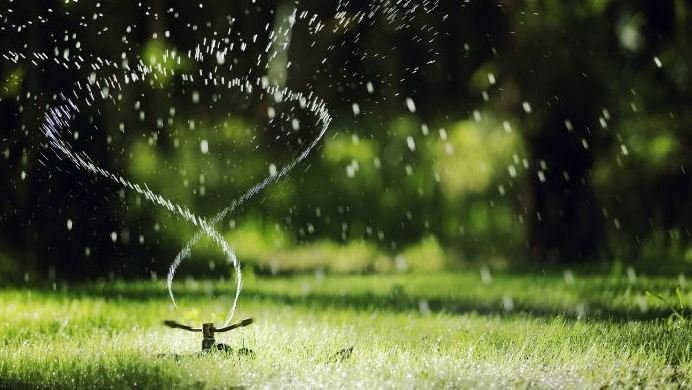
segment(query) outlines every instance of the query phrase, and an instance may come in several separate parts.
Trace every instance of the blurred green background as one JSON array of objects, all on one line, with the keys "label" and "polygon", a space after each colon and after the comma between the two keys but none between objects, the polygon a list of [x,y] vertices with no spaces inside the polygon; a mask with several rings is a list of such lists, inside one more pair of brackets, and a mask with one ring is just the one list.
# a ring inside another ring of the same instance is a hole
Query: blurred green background
[{"label": "blurred green background", "polygon": [[[203,216],[212,216],[255,183],[291,159],[319,131],[306,115],[290,135],[282,136],[295,118],[282,116],[280,125],[267,126],[267,98],[200,83],[194,91],[171,73],[212,69],[191,61],[163,60],[170,51],[187,52],[205,39],[226,33],[249,46],[232,58],[232,74],[267,76],[273,83],[322,97],[334,119],[321,145],[285,179],[263,191],[218,225],[247,271],[271,274],[300,272],[341,273],[434,271],[484,266],[508,270],[571,266],[615,270],[629,266],[656,272],[681,272],[692,268],[691,222],[692,102],[692,2],[683,0],[645,1],[592,0],[588,1],[518,0],[425,3],[412,12],[393,17],[377,13],[365,22],[341,26],[342,15],[360,15],[381,2],[207,1],[202,3],[158,0],[147,5],[111,2],[16,1],[1,17],[0,46],[3,52],[81,55],[93,64],[101,57],[123,64],[137,57],[160,70],[156,82],[125,88],[117,105],[85,108],[72,130],[73,146],[90,154],[101,166],[147,186]],[[0,62],[0,277],[1,283],[105,277],[161,277],[178,250],[197,232],[190,224],[107,181],[82,173],[47,150],[39,126],[47,103],[99,71],[10,61],[6,55]],[[200,242],[180,271],[191,275],[228,276],[229,267],[211,242]],[[271,30],[291,29],[282,54],[257,67]],[[302,22],[285,23],[294,8],[318,15],[326,27],[321,33],[310,32]],[[276,107],[280,113],[302,116],[287,103]]]}]

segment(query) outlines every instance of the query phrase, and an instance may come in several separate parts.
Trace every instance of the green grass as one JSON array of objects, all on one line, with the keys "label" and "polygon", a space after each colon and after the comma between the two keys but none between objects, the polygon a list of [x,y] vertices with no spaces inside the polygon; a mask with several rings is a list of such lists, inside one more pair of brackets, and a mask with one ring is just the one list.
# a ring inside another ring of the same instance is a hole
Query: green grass
[{"label": "green grass", "polygon": [[[477,273],[459,274],[268,278],[248,278],[236,319],[252,316],[257,320],[253,326],[217,337],[234,348],[247,347],[255,350],[255,358],[217,355],[197,356],[201,341],[199,335],[162,327],[164,318],[197,324],[207,320],[221,321],[232,296],[231,283],[181,282],[176,285],[180,307],[173,309],[161,282],[103,283],[47,289],[0,289],[0,388],[142,388],[263,386],[301,388],[519,387],[616,388],[647,387],[691,388],[692,384],[692,323],[689,318],[692,293],[681,279],[577,276],[573,280],[559,275],[497,275],[483,283]],[[338,361],[337,351],[353,346],[351,357]]]}]

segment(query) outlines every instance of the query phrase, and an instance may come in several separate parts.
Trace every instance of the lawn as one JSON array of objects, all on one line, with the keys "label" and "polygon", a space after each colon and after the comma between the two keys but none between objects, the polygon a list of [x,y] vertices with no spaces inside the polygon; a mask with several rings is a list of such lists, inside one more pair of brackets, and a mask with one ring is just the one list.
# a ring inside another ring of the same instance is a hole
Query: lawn
[{"label": "lawn", "polygon": [[[45,387],[55,388],[250,387],[335,388],[465,387],[606,388],[658,387],[685,388],[692,387],[692,323],[689,316],[692,294],[684,278],[652,278],[628,276],[589,276],[571,273],[548,275],[482,275],[472,272],[428,275],[308,276],[270,278],[248,277],[236,318],[254,317],[255,325],[216,337],[234,348],[251,348],[256,356],[199,354],[201,335],[166,328],[160,323],[167,318],[196,325],[209,320],[221,321],[232,296],[232,283],[181,281],[175,285],[180,307],[173,309],[162,282],[109,282],[41,288],[5,288],[0,291],[0,388]],[[352,353],[339,353],[352,347]]]}]

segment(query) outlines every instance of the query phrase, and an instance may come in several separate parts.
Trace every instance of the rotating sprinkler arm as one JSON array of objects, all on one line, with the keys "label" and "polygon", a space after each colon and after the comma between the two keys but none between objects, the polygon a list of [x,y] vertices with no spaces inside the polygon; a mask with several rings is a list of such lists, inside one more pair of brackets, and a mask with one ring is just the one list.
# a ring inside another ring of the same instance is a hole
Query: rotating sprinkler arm
[{"label": "rotating sprinkler arm", "polygon": [[194,328],[190,326],[178,323],[174,321],[170,320],[167,320],[163,323],[167,326],[171,328],[185,330],[193,332],[202,332],[202,328]]},{"label": "rotating sprinkler arm", "polygon": [[248,318],[240,322],[226,327],[220,328],[213,330],[216,332],[225,332],[238,328],[247,326],[253,323],[255,321],[251,318]]},{"label": "rotating sprinkler arm", "polygon": [[[248,318],[240,322],[226,327],[220,328],[216,328],[212,325],[210,328],[214,333],[221,332],[226,332],[238,328],[247,326],[253,323],[255,321],[251,318]],[[189,331],[194,332],[203,332],[203,328],[194,328],[188,325],[180,324],[175,321],[171,320],[167,320],[163,322],[167,326],[174,329],[180,329]]]}]

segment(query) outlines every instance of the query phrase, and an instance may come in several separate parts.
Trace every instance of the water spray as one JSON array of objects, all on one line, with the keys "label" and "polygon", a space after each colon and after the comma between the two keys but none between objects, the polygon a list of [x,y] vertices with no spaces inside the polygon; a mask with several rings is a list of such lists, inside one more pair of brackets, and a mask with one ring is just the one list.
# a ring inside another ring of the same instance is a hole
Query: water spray
[{"label": "water spray", "polygon": [[[114,182],[122,188],[140,195],[150,202],[189,222],[197,228],[197,232],[178,253],[169,268],[166,281],[167,289],[174,306],[173,281],[181,262],[190,255],[193,247],[204,237],[208,237],[223,253],[227,261],[234,267],[236,283],[234,298],[223,326],[217,329],[209,322],[198,329],[168,321],[167,326],[202,333],[209,340],[213,340],[213,334],[249,325],[253,320],[248,320],[229,326],[233,318],[242,286],[241,266],[232,247],[215,227],[231,215],[242,205],[270,185],[285,177],[317,147],[330,127],[332,118],[324,101],[317,97],[309,84],[304,92],[294,91],[260,74],[268,74],[273,62],[285,57],[285,51],[294,25],[300,24],[313,38],[319,34],[341,35],[349,31],[351,25],[359,24],[365,20],[375,21],[375,15],[380,15],[385,23],[405,25],[415,18],[420,8],[426,13],[438,9],[438,0],[399,4],[384,0],[375,0],[362,10],[348,13],[348,2],[338,2],[334,16],[335,24],[328,28],[318,14],[293,8],[275,30],[269,31],[269,42],[255,41],[257,34],[251,40],[233,36],[229,27],[226,37],[204,38],[201,42],[187,50],[166,50],[160,58],[147,58],[148,62],[138,56],[134,58],[108,59],[83,51],[70,52],[66,50],[60,55],[43,52],[26,53],[8,50],[0,54],[4,60],[14,64],[24,64],[41,69],[48,65],[75,71],[89,69],[91,74],[75,84],[74,90],[56,92],[46,110],[40,129],[57,159],[69,161],[78,169]],[[107,100],[120,110],[119,95],[128,86],[134,84],[145,85],[158,83],[160,76],[173,77],[185,87],[193,83],[242,92],[247,95],[256,94],[260,97],[293,104],[312,116],[317,134],[306,142],[300,152],[292,159],[247,190],[212,217],[207,219],[194,213],[184,205],[176,203],[151,189],[144,183],[135,183],[118,174],[104,169],[86,153],[74,149],[70,140],[71,128],[83,105],[91,107]],[[253,67],[245,74],[239,73],[227,59],[253,44],[267,46]],[[200,68],[192,71],[161,68],[161,64],[170,61],[180,64],[181,60],[211,67],[207,73]],[[22,25],[14,26],[20,30],[44,24],[53,17],[53,9],[46,14],[40,15]],[[367,84],[369,94],[373,91],[372,82],[362,79],[363,85]],[[122,38],[132,32],[127,25]],[[165,13],[179,17],[172,8]],[[437,33],[428,27],[434,37]],[[327,49],[324,60],[331,48]]]}]

